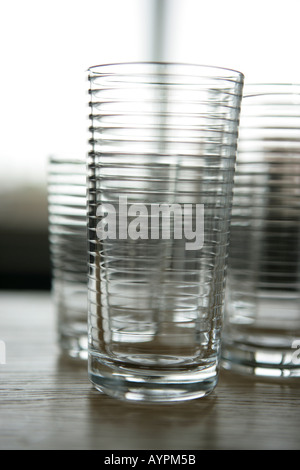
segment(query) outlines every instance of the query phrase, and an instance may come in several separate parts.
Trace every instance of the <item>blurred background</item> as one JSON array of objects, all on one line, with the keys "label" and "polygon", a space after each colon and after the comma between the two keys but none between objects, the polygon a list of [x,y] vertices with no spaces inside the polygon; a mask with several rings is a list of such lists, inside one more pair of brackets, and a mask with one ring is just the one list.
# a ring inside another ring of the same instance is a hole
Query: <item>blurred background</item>
[{"label": "blurred background", "polygon": [[214,65],[236,69],[244,73],[248,82],[287,82],[300,83],[300,69],[298,61],[300,0],[208,0],[77,0],[11,0],[0,4],[0,38],[2,47],[0,69],[0,289],[50,289],[51,282],[48,240],[48,227],[46,173],[49,156],[80,157],[87,155],[88,119],[87,68],[92,65],[125,61],[173,61]]}]

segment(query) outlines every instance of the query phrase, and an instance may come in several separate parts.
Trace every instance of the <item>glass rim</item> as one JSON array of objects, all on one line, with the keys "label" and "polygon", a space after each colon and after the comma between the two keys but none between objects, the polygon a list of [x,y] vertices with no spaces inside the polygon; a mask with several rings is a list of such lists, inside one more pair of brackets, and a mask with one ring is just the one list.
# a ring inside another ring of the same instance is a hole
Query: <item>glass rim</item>
[{"label": "glass rim", "polygon": [[228,68],[221,66],[210,65],[193,63],[160,61],[129,61],[127,62],[123,62],[107,63],[90,66],[87,70],[87,72],[97,75],[101,75],[103,69],[103,71],[115,68],[116,69],[120,69],[126,67],[155,67],[153,66],[162,67],[167,67],[171,68],[176,67],[181,67],[189,69],[201,70],[202,69],[208,71],[223,72],[223,76],[220,78],[227,79],[233,79],[237,82],[243,83],[245,77],[243,73],[237,70],[232,68]]}]

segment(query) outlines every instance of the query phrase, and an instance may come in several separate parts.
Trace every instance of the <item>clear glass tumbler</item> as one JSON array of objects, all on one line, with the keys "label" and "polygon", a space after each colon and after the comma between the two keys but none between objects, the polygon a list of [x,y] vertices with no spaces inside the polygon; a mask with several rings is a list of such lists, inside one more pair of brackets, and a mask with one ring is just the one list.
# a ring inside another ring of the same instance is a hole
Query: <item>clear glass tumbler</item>
[{"label": "clear glass tumbler", "polygon": [[61,350],[71,357],[87,360],[87,225],[86,202],[86,160],[82,160],[58,158],[49,158],[48,167],[48,201],[49,223],[49,239],[52,270],[52,294],[57,316],[57,328]]},{"label": "clear glass tumbler", "polygon": [[225,321],[223,355],[225,368],[256,376],[271,377],[300,377],[300,162],[300,85],[270,84],[245,85],[240,125],[240,134],[234,193]]},{"label": "clear glass tumbler", "polygon": [[147,402],[179,401],[203,396],[213,391],[218,379],[225,275],[240,106],[244,76],[235,71],[212,67],[157,63],[96,66],[89,69],[91,120],[91,132],[88,173],[89,311],[89,377],[96,388],[120,399]]}]

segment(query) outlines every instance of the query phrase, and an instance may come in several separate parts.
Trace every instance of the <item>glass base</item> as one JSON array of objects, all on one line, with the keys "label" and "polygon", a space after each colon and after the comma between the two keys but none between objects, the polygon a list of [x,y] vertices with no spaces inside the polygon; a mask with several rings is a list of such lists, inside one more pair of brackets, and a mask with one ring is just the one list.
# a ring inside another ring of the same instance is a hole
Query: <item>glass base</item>
[{"label": "glass base", "polygon": [[60,333],[59,338],[59,345],[62,353],[74,359],[77,359],[87,361],[88,357],[87,342],[88,344],[87,338],[87,334],[80,333],[82,334],[72,332],[74,333],[67,333],[69,334]]},{"label": "glass base", "polygon": [[121,365],[117,366],[100,362],[98,358],[90,357],[89,378],[93,385],[97,390],[115,398],[126,401],[148,403],[168,403],[184,401],[200,398],[208,395],[215,389],[218,379],[218,375],[216,367],[198,367],[197,369],[165,371],[131,368],[126,365],[125,367]]},{"label": "glass base", "polygon": [[222,359],[221,364],[222,368],[228,370],[241,374],[250,376],[274,379],[291,379],[300,378],[300,364],[297,355],[297,351],[291,349],[276,347],[278,348],[255,346],[257,345],[242,344],[233,342],[228,344],[223,344]]}]

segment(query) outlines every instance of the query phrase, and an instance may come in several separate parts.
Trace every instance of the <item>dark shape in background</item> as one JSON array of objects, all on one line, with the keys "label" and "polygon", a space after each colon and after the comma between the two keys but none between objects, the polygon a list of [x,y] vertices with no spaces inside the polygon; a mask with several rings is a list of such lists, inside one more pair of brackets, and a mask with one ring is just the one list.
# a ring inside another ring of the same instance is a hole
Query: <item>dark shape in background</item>
[{"label": "dark shape in background", "polygon": [[40,187],[20,186],[4,193],[0,194],[0,285],[0,289],[17,290],[29,289],[36,290],[49,290],[51,285],[49,250],[48,237],[48,226],[47,195],[46,188],[42,186]]}]

